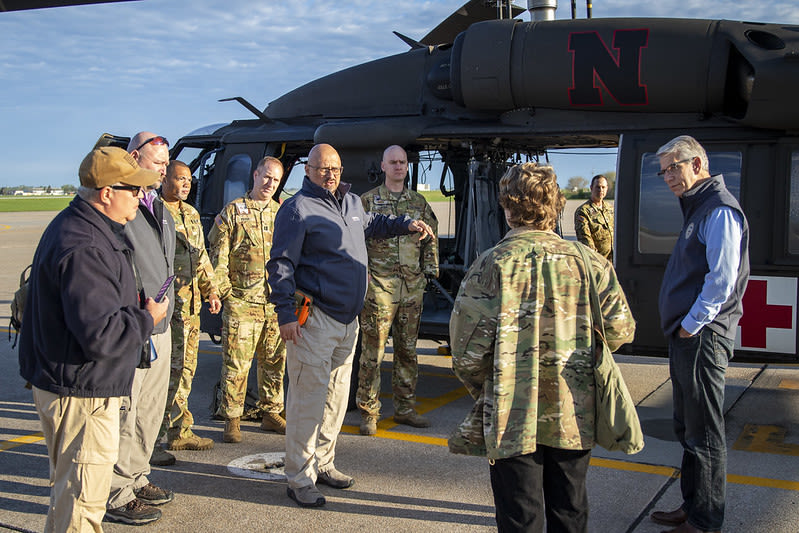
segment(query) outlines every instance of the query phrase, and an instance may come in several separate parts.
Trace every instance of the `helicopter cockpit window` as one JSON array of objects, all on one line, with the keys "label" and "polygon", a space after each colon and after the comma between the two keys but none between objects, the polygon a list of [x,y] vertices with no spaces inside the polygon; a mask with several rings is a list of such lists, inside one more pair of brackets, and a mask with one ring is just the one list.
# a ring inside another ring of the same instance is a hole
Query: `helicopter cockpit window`
[{"label": "helicopter cockpit window", "polygon": [[791,190],[790,195],[789,218],[788,247],[788,252],[795,255],[799,253],[799,151],[793,151],[791,155]]},{"label": "helicopter cockpit window", "polygon": [[245,154],[237,154],[228,161],[226,169],[224,189],[224,201],[222,205],[226,205],[231,201],[244,195],[247,191],[250,184],[250,179],[252,171],[252,161],[249,155]]},{"label": "helicopter cockpit window", "polygon": [[[648,152],[643,155],[642,159],[640,183],[638,249],[641,254],[671,254],[683,223],[682,214],[677,199],[657,173],[660,169],[659,159],[654,153]],[[723,174],[725,183],[729,191],[740,201],[740,189],[742,156],[741,152],[708,152],[709,165],[711,174]]]}]

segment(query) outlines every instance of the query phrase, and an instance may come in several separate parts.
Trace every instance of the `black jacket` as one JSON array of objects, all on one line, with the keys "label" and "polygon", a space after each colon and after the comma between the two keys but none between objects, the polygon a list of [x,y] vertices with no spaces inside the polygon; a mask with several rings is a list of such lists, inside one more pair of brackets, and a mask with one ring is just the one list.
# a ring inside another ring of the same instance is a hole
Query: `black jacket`
[{"label": "black jacket", "polygon": [[140,308],[136,282],[131,264],[130,251],[111,228],[121,235],[123,225],[114,223],[77,195],[67,207],[47,226],[36,250],[30,280],[30,287],[21,330],[19,358],[21,376],[38,388],[63,396],[98,397],[126,396],[130,394],[134,371],[140,360],[143,345],[153,330],[153,320],[148,312]]}]

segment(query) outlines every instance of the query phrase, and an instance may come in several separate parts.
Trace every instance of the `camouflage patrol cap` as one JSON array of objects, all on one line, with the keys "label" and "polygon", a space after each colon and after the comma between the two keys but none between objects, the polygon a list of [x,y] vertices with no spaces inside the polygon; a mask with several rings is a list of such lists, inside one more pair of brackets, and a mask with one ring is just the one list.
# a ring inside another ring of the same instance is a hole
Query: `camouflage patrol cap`
[{"label": "camouflage patrol cap", "polygon": [[92,150],[83,160],[79,168],[80,184],[85,187],[97,189],[119,183],[147,187],[161,180],[161,176],[159,172],[141,168],[131,154],[118,147],[107,146]]}]

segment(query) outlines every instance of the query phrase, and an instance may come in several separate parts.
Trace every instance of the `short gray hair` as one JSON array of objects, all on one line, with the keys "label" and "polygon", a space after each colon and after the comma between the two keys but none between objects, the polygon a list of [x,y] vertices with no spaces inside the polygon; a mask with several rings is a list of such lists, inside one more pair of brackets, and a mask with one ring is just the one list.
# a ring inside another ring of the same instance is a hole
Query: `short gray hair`
[{"label": "short gray hair", "polygon": [[98,199],[100,191],[96,189],[88,187],[83,186],[79,186],[77,193],[82,199],[88,202],[96,201]]},{"label": "short gray hair", "polygon": [[681,135],[671,140],[659,148],[656,154],[658,158],[670,154],[675,154],[678,159],[685,159],[699,157],[703,169],[709,172],[709,164],[707,155],[705,150],[699,142],[691,136],[685,135]]}]

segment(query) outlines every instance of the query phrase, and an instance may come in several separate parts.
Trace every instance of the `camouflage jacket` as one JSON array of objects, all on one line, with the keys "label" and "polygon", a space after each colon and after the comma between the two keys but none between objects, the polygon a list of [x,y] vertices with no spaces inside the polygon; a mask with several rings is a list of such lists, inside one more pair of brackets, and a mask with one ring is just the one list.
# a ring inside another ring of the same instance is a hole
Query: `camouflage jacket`
[{"label": "camouflage jacket", "polygon": [[216,278],[220,291],[220,298],[225,299],[230,295],[251,303],[266,304],[270,289],[267,280],[266,264],[269,258],[273,238],[274,220],[279,204],[271,200],[264,202],[253,201],[246,196],[234,200],[228,204],[216,218],[214,226],[209,235],[211,250],[211,258],[215,265]]},{"label": "camouflage jacket", "polygon": [[[450,321],[450,331],[453,369],[477,403],[450,439],[450,451],[485,456],[491,459],[506,458],[534,452],[538,444],[564,449],[589,449],[594,445],[595,395],[591,347],[591,315],[587,274],[576,243],[563,240],[554,233],[523,228],[512,229],[494,248],[483,253],[470,268],[461,285]],[[589,251],[609,347],[614,350],[633,339],[635,324],[624,294],[609,262],[594,252]]]},{"label": "camouflage jacket", "polygon": [[[378,284],[386,291],[393,292],[392,284],[403,280],[410,285],[421,286],[422,290],[426,284],[424,276],[438,276],[439,269],[438,250],[438,240],[427,238],[421,241],[416,234],[380,238],[368,238],[366,241],[371,282]],[[414,219],[421,219],[429,225],[437,235],[437,220],[430,206],[423,196],[417,192],[404,188],[399,198],[395,197],[384,184],[361,195],[361,200],[365,211],[388,215],[407,215]]]},{"label": "camouflage jacket", "polygon": [[164,205],[175,221],[176,242],[174,266],[175,280],[175,314],[184,317],[199,314],[202,304],[202,299],[207,298],[213,293],[218,293],[214,276],[214,270],[206,251],[204,235],[199,214],[191,205],[180,200],[176,208],[165,202]]},{"label": "camouflage jacket", "polygon": [[600,207],[595,206],[590,199],[577,208],[574,215],[574,226],[578,241],[593,249],[608,259],[612,259],[614,220],[614,208],[604,201]]}]

